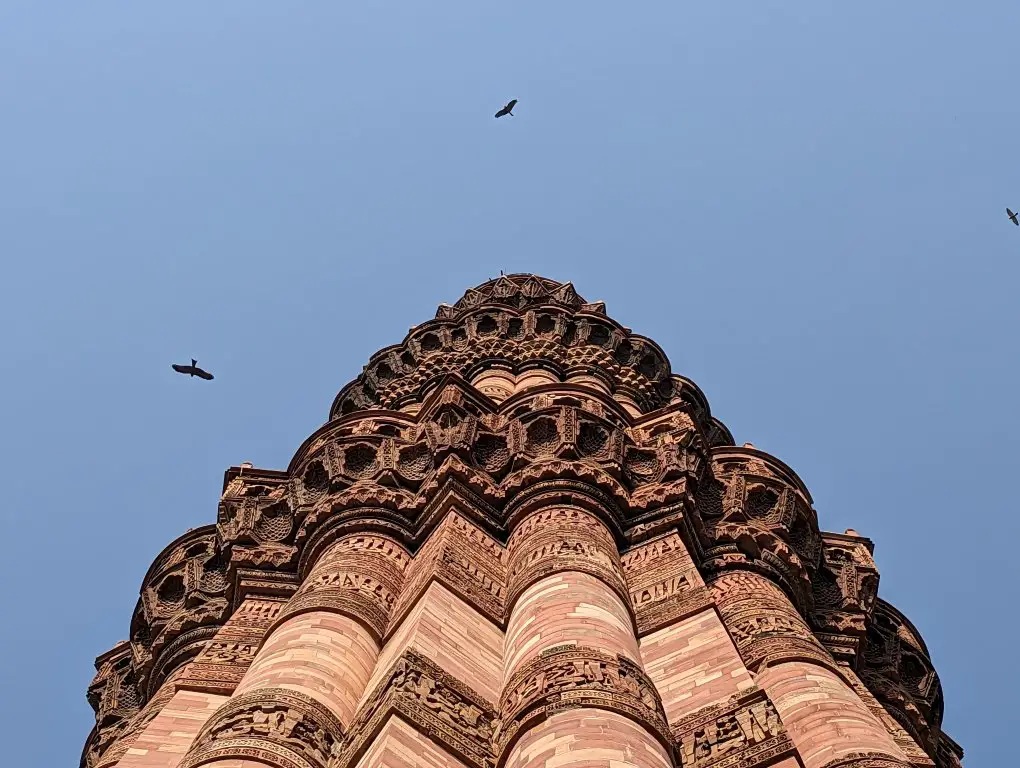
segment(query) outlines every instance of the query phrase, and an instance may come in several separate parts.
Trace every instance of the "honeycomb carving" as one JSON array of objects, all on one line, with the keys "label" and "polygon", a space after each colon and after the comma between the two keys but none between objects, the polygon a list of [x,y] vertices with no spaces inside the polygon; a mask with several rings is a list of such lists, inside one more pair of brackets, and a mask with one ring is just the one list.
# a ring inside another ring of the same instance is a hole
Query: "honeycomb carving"
[{"label": "honeycomb carving", "polygon": [[326,491],[329,486],[329,477],[321,461],[313,461],[309,465],[305,472],[302,481],[305,489],[314,493],[321,493]]},{"label": "honeycomb carving", "polygon": [[480,318],[476,326],[477,333],[480,335],[485,336],[493,334],[498,331],[498,322],[490,315],[485,315]]},{"label": "honeycomb carving", "polygon": [[670,372],[669,363],[654,344],[621,328],[605,317],[604,305],[585,303],[568,284],[558,284],[528,276],[505,276],[470,292],[455,307],[441,307],[436,319],[415,330],[398,350],[381,351],[368,365],[364,374],[340,393],[331,412],[332,418],[375,406],[392,407],[397,401],[420,398],[419,388],[438,375],[455,372],[463,376],[479,362],[500,359],[519,375],[523,364],[541,360],[560,379],[564,370],[573,365],[595,366],[646,411],[668,404],[680,389]]},{"label": "honeycomb carving", "polygon": [[262,510],[254,528],[256,535],[264,541],[276,542],[285,540],[292,531],[293,523],[292,516],[289,509],[284,504],[277,504]]},{"label": "honeycomb carving", "polygon": [[368,477],[375,471],[377,455],[375,447],[368,444],[361,443],[348,447],[343,453],[343,464],[345,473],[356,478]]},{"label": "honeycomb carving", "polygon": [[481,434],[475,444],[473,454],[476,463],[489,472],[497,472],[507,465],[510,455],[506,439],[501,436],[490,434]]},{"label": "honeycomb carving", "polygon": [[843,593],[835,577],[828,570],[822,569],[816,575],[813,583],[816,608],[837,608],[842,606],[843,598]]},{"label": "honeycomb carving", "polygon": [[[188,533],[158,557],[144,580],[139,602],[132,619],[130,632],[132,661],[137,688],[142,695],[147,694],[151,675],[155,674],[158,682],[197,651],[202,641],[196,633],[219,624],[224,620],[228,609],[225,594],[227,590],[226,563],[217,543],[215,529],[211,526]],[[261,497],[251,497],[252,503],[258,503]]]},{"label": "honeycomb carving", "polygon": [[923,643],[904,617],[888,603],[878,601],[865,637],[861,678],[892,715],[918,742],[930,754],[936,754],[943,711],[942,687]]},{"label": "honeycomb carving", "polygon": [[540,335],[547,335],[552,334],[555,330],[556,324],[554,319],[548,315],[540,315],[536,323],[536,332]]},{"label": "honeycomb carving", "polygon": [[780,498],[779,494],[770,488],[758,486],[748,491],[747,498],[747,513],[749,517],[767,524],[773,524],[779,522],[781,518],[781,510],[777,509]]},{"label": "honeycomb carving", "polygon": [[431,451],[426,443],[419,443],[407,447],[400,450],[398,462],[399,471],[408,478],[415,479],[422,479],[431,469],[433,464]]},{"label": "honeycomb carving", "polygon": [[723,516],[723,500],[725,493],[725,485],[713,479],[709,479],[700,486],[697,496],[697,508],[702,519],[709,520],[717,520]]},{"label": "honeycomb carving", "polygon": [[420,346],[423,352],[428,353],[432,353],[441,350],[442,344],[438,336],[432,332],[423,336],[420,341]]},{"label": "honeycomb carving", "polygon": [[527,427],[527,449],[532,453],[539,455],[549,455],[554,453],[560,441],[559,434],[555,419],[543,417],[534,420]]},{"label": "honeycomb carving", "polygon": [[650,450],[645,450],[633,449],[628,451],[626,461],[626,471],[632,475],[642,479],[650,479],[654,477],[658,470],[658,458],[655,452]]},{"label": "honeycomb carving", "polygon": [[577,444],[579,452],[584,456],[603,456],[607,451],[610,439],[610,431],[601,425],[591,422],[585,421],[580,424],[578,432]]},{"label": "honeycomb carving", "polygon": [[164,605],[175,605],[183,602],[185,595],[185,588],[183,578],[179,575],[175,574],[167,577],[161,582],[156,591],[160,603]]}]

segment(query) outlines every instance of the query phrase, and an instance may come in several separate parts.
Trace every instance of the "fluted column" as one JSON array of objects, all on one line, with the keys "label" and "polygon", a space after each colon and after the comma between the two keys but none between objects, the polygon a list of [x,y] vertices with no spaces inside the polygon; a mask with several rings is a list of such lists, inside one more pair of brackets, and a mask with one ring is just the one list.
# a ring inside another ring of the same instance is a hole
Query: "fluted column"
[{"label": "fluted column", "polygon": [[212,717],[190,749],[181,768],[207,764],[219,768],[246,766],[248,758],[280,768],[327,768],[330,757],[340,752],[344,735],[375,666],[391,609],[399,593],[409,556],[400,544],[384,536],[358,533],[337,540],[320,556],[301,586],[269,631],[251,666],[232,696]]},{"label": "fluted column", "polygon": [[499,706],[502,727],[495,744],[507,768],[539,767],[555,755],[557,766],[634,766],[642,768],[667,768],[670,764],[668,727],[656,689],[642,669],[633,620],[628,605],[618,550],[611,532],[595,515],[580,509],[555,505],[532,512],[517,525],[509,540],[508,588],[511,608],[505,639],[503,688]]},{"label": "fluted column", "polygon": [[909,766],[908,760],[887,730],[839,673],[839,668],[829,653],[818,641],[784,592],[769,580],[755,573],[741,571],[726,573],[713,579],[710,584],[717,607],[747,667],[755,672],[756,683],[767,692],[807,768],[820,768],[837,764],[850,768],[863,759],[883,761],[864,765]]}]

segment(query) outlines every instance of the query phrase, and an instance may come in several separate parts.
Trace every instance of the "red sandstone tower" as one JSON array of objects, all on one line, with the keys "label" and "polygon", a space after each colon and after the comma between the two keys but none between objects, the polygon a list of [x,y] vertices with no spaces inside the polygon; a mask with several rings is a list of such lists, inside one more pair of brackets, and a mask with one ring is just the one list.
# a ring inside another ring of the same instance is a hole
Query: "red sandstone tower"
[{"label": "red sandstone tower", "polygon": [[83,753],[82,768],[538,768],[688,768],[774,766],[785,768],[959,767],[963,750],[941,731],[942,690],[923,641],[906,617],[878,597],[871,541],[854,533],[821,533],[808,491],[789,466],[750,446],[738,447],[695,384],[674,373],[659,346],[608,319],[603,303],[586,303],[571,286],[530,275],[509,275],[481,285],[372,359],[360,377],[339,392],[326,423],[302,444],[285,472],[240,466],[227,471],[216,524],[190,531],[166,547],[145,575],[129,638],[98,658],[88,697],[98,716]]}]

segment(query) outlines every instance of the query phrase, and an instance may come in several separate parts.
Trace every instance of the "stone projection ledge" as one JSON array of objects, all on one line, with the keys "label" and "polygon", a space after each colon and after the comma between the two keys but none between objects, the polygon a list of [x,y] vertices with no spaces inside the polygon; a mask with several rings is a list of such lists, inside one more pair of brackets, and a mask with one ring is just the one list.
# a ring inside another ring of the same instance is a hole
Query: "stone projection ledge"
[{"label": "stone projection ledge", "polygon": [[674,372],[659,346],[608,318],[604,304],[588,302],[569,284],[521,273],[486,282],[371,359],[361,375],[338,393],[327,422],[301,445],[285,472],[244,465],[227,470],[215,524],[186,532],[159,554],[144,578],[127,639],[99,657],[87,697],[97,717],[82,754],[81,768],[367,768],[386,765],[437,768],[531,768],[538,765],[677,768],[955,768],[963,750],[942,731],[943,693],[924,641],[906,617],[879,597],[872,542],[854,532],[822,533],[809,492],[791,467],[750,445],[738,446],[694,383]]}]

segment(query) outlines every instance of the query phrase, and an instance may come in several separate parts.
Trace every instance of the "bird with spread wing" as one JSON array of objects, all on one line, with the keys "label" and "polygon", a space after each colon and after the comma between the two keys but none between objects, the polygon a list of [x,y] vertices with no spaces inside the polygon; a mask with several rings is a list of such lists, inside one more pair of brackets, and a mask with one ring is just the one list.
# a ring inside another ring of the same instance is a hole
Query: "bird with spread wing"
[{"label": "bird with spread wing", "polygon": [[512,99],[502,108],[495,114],[496,119],[506,115],[514,116],[512,111],[517,103],[517,99]]},{"label": "bird with spread wing", "polygon": [[215,376],[197,366],[197,360],[191,358],[191,365],[172,364],[172,369],[176,372],[194,377],[196,376],[205,380],[213,380]]},{"label": "bird with spread wing", "polygon": [[1014,212],[1007,207],[1006,210],[1008,216],[1014,225],[1020,226],[1020,220],[1018,220],[1018,213]]}]

